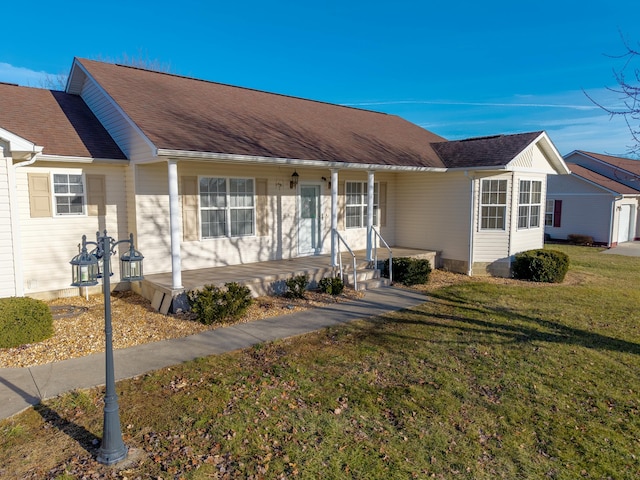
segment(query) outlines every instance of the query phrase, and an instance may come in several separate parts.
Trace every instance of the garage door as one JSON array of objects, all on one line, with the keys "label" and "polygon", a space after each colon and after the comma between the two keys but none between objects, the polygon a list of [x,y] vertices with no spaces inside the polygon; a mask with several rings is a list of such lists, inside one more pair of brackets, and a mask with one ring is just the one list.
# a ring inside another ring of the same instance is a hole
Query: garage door
[{"label": "garage door", "polygon": [[619,216],[618,243],[626,242],[634,239],[630,238],[631,228],[630,230],[631,218],[631,213],[632,205],[621,205],[621,208]]}]

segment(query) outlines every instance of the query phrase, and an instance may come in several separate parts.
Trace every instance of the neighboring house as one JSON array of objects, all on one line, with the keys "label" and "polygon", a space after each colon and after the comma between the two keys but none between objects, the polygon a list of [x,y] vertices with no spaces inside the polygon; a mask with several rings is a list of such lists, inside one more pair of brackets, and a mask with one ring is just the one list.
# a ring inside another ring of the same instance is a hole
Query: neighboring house
[{"label": "neighboring house", "polygon": [[545,233],[550,239],[566,240],[569,235],[584,235],[592,237],[594,242],[612,247],[620,243],[636,240],[639,236],[638,210],[640,203],[640,161],[582,151],[575,151],[565,156],[566,163],[571,171],[571,175],[549,177],[548,184],[545,219]]},{"label": "neighboring house", "polygon": [[510,261],[516,252],[543,246],[543,217],[548,175],[568,173],[568,168],[545,132],[487,137],[450,142],[399,117],[385,114],[94,61],[74,59],[65,93],[0,84],[0,203],[11,206],[0,219],[2,235],[0,296],[26,295],[43,297],[78,293],[69,286],[70,264],[81,235],[106,228],[116,239],[133,232],[137,248],[145,254],[145,274],[172,272],[172,294],[180,293],[182,271],[327,253],[336,266],[338,234],[355,250],[366,249],[370,258],[374,226],[389,245],[438,251],[438,266],[462,273],[510,275]]}]

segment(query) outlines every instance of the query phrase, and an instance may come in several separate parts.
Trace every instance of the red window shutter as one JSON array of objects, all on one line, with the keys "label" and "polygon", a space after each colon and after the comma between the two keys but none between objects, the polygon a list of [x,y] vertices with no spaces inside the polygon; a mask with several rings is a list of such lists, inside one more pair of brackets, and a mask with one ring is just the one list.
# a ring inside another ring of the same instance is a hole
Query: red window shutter
[{"label": "red window shutter", "polygon": [[560,227],[561,225],[562,200],[555,200],[554,203],[554,214],[553,227]]}]

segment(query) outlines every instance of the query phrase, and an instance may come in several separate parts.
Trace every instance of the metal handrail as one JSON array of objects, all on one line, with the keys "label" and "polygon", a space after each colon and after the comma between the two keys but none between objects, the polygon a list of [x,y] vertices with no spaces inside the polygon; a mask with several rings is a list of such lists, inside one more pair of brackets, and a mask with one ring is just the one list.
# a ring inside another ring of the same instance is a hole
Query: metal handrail
[{"label": "metal handrail", "polygon": [[375,227],[371,227],[371,231],[375,236],[371,243],[373,247],[374,253],[374,264],[375,268],[379,268],[377,266],[378,259],[377,254],[377,246],[378,242],[374,239],[379,239],[386,248],[389,253],[389,282],[391,283],[393,282],[392,275],[392,262],[393,260],[392,251],[390,247],[381,235],[376,229]]},{"label": "metal handrail", "polygon": [[353,287],[357,292],[357,283],[356,260],[356,256],[352,250],[344,239],[337,230],[334,230],[334,233],[337,237],[339,241],[335,243],[337,243],[337,250],[339,262],[340,277],[345,284],[342,261],[342,257],[340,247],[340,243],[343,243],[352,257],[354,278]]}]

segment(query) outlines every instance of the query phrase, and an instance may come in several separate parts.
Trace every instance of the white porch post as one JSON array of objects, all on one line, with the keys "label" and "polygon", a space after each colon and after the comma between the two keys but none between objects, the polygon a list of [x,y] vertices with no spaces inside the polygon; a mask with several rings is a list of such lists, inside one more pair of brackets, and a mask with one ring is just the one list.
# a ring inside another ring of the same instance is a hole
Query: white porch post
[{"label": "white porch post", "polygon": [[331,259],[332,267],[338,266],[337,247],[337,241],[336,234],[338,226],[338,169],[332,169],[331,172]]},{"label": "white porch post", "polygon": [[374,207],[374,172],[370,170],[368,173],[367,205],[367,237],[366,250],[367,261],[369,262],[373,261],[372,242],[373,241],[372,234]]},{"label": "white porch post", "polygon": [[168,159],[168,166],[169,196],[169,205],[171,240],[171,256],[172,278],[172,289],[182,289],[180,240],[181,236],[179,197],[178,196],[178,184],[177,161],[173,159]]}]

